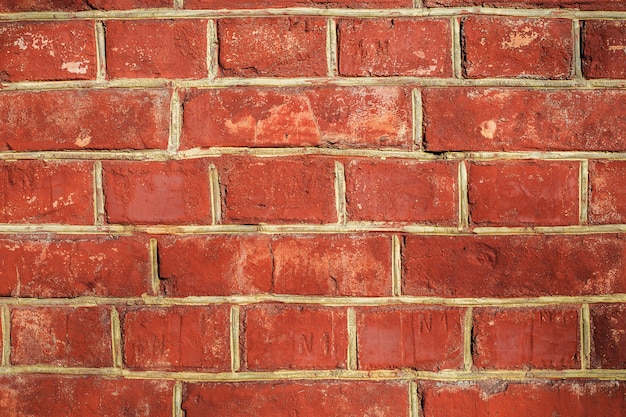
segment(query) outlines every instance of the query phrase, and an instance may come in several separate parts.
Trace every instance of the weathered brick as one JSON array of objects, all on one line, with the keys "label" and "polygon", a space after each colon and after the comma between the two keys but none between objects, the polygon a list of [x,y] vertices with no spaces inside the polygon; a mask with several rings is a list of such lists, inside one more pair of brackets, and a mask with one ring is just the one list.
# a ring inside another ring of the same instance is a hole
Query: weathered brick
[{"label": "weathered brick", "polygon": [[391,8],[396,7],[409,8],[413,5],[412,0],[313,0],[242,0],[235,3],[225,0],[185,0],[184,7],[188,9],[247,9],[270,8],[297,7],[343,8]]},{"label": "weathered brick", "polygon": [[613,21],[605,20],[592,20],[583,22],[582,36],[583,40],[582,61],[583,74],[587,78],[612,78],[621,79],[626,77],[626,25],[623,21],[617,20]]},{"label": "weathered brick", "polygon": [[0,193],[3,197],[0,201],[0,223],[47,223],[88,224],[94,222],[93,194],[93,163],[83,162],[47,162],[36,160],[21,160],[23,161],[0,162]]},{"label": "weathered brick", "polygon": [[626,292],[626,283],[622,278],[626,272],[626,244],[622,235],[600,234],[596,235],[562,235],[558,236],[534,235],[502,236],[407,236],[403,254],[404,263],[403,280],[403,293],[410,295],[454,297],[519,297],[569,295],[595,295]]},{"label": "weathered brick", "polygon": [[39,150],[116,149],[128,149],[167,148],[169,133],[169,110],[170,92],[164,89],[135,89],[131,90],[115,89],[89,90],[73,90],[47,91],[17,91],[0,93],[0,150],[28,151]]},{"label": "weathered brick", "polygon": [[591,366],[594,368],[617,369],[623,369],[626,365],[626,306],[623,304],[596,304],[590,305],[591,349]]},{"label": "weathered brick", "polygon": [[160,8],[173,7],[172,0],[0,0],[0,12],[20,12],[43,11],[85,11],[97,9],[108,10],[123,10],[139,8]]},{"label": "weathered brick", "polygon": [[339,65],[339,74],[345,76],[406,76],[429,77],[452,77],[450,20],[446,19],[421,19],[395,18],[393,19],[341,19],[337,20]]},{"label": "weathered brick", "polygon": [[463,365],[463,344],[462,311],[458,309],[413,308],[401,307],[389,308],[361,308],[357,310],[358,365],[360,369],[412,368],[422,370],[457,369]]},{"label": "weathered brick", "polygon": [[626,162],[622,161],[592,161],[589,165],[589,222],[593,224],[614,223],[626,223]]},{"label": "weathered brick", "polygon": [[473,362],[475,367],[490,369],[523,369],[536,368],[557,369],[580,368],[579,347],[580,349],[578,309],[571,307],[543,307],[541,308],[517,308],[511,309],[483,308],[474,310],[473,331]]},{"label": "weathered brick", "polygon": [[250,77],[292,77],[327,76],[326,45],[326,19],[313,17],[270,17],[266,18],[218,19],[219,61],[220,71],[223,76]]},{"label": "weathered brick", "polygon": [[184,107],[183,130],[181,142],[182,148],[221,146],[270,147],[285,147],[310,146],[348,148],[411,148],[411,98],[408,89],[400,87],[320,87],[309,89],[284,88],[283,89],[243,88],[192,90],[184,96]]},{"label": "weathered brick", "polygon": [[190,383],[186,385],[182,406],[186,417],[198,417],[212,415],[235,417],[253,416],[262,417],[296,415],[300,417],[380,416],[409,417],[408,387],[406,383],[393,382],[351,381],[280,381],[275,382],[207,383]]},{"label": "weathered brick", "polygon": [[147,239],[128,237],[107,238],[72,236],[58,236],[42,238],[39,234],[30,236],[11,236],[0,239],[0,296],[33,297],[67,297],[88,296],[117,297],[140,296],[150,290],[150,262],[148,258]]},{"label": "weathered brick", "polygon": [[307,369],[342,369],[346,367],[348,338],[347,333],[347,319],[345,309],[306,306],[278,305],[258,305],[244,308],[241,329],[243,337],[242,348],[243,368],[250,370]]},{"label": "weathered brick", "polygon": [[200,159],[195,160],[156,162],[109,161],[103,162],[103,184],[106,216],[108,223],[155,224],[174,224],[193,223],[206,224],[211,222],[211,215],[208,176],[209,172],[207,161]]},{"label": "weathered brick", "polygon": [[122,320],[124,363],[127,367],[138,369],[189,370],[207,372],[230,371],[229,306],[221,305],[207,307],[185,306],[154,308],[150,307],[131,309],[123,313]]},{"label": "weathered brick", "polygon": [[425,146],[428,151],[443,151],[464,150],[473,151],[573,150],[626,151],[626,121],[623,116],[626,109],[626,92],[619,90],[556,90],[552,91],[497,88],[441,88],[423,90],[425,137]]},{"label": "weathered brick", "polygon": [[95,29],[93,20],[68,22],[9,22],[0,24],[0,82],[30,81],[45,80],[62,80],[95,79],[97,70],[96,63],[96,56]]},{"label": "weathered brick", "polygon": [[420,162],[412,160],[389,159],[385,160],[357,159],[349,162],[345,167],[348,220],[357,221],[435,223],[445,225],[456,224],[458,217],[457,164],[445,162]]},{"label": "weathered brick", "polygon": [[111,78],[131,78],[136,77],[159,78],[203,78],[208,75],[206,54],[207,48],[207,22],[203,20],[145,20],[135,21],[113,20],[106,22],[106,40],[107,72]]},{"label": "weathered brick", "polygon": [[570,225],[579,223],[579,162],[511,161],[473,163],[468,166],[469,206],[471,223],[478,226],[553,225]]},{"label": "weathered brick", "polygon": [[265,222],[286,223],[298,222],[321,223],[328,223],[337,221],[334,186],[334,161],[324,158],[295,157],[278,159],[262,158],[223,158],[219,163],[220,183],[222,187],[222,213],[225,223],[261,223]]},{"label": "weathered brick", "polygon": [[110,309],[103,307],[79,307],[75,308],[55,307],[20,307],[11,309],[11,363],[15,365],[28,365],[43,364],[61,366],[103,367],[112,366],[111,330]]},{"label": "weathered brick", "polygon": [[626,9],[626,4],[621,0],[486,0],[424,0],[424,7],[447,7],[470,6],[503,7],[532,8],[574,8],[584,10],[622,10]]},{"label": "weathered brick", "polygon": [[547,79],[567,79],[572,77],[573,43],[572,21],[563,19],[539,19],[488,17],[475,16],[464,19],[462,24],[464,60],[463,65],[464,75],[469,78],[500,77],[542,78]]}]

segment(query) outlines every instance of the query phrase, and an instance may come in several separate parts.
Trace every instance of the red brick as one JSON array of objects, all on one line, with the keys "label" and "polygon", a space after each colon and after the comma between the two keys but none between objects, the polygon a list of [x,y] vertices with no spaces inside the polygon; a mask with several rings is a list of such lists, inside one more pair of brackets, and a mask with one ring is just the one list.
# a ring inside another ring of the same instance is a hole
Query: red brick
[{"label": "red brick", "polygon": [[411,8],[413,4],[411,0],[343,0],[242,0],[235,3],[225,0],[185,0],[184,6],[188,9],[247,9],[270,8],[297,7],[343,8],[393,8],[391,7]]},{"label": "red brick", "polygon": [[0,203],[0,223],[49,223],[88,224],[94,222],[93,194],[93,163],[81,162],[70,162],[62,163],[33,160],[10,161],[0,161],[0,195],[4,196]]},{"label": "red brick", "polygon": [[359,369],[372,369],[409,368],[433,371],[443,369],[459,369],[463,364],[463,348],[462,311],[457,309],[411,308],[402,307],[390,308],[364,308],[357,310],[357,324],[358,358]]},{"label": "red brick", "polygon": [[619,90],[555,90],[551,91],[491,88],[441,88],[424,90],[423,94],[426,150],[435,152],[456,150],[485,151],[561,150],[626,151],[626,122],[623,117],[626,106],[626,92]]},{"label": "red brick", "polygon": [[105,207],[106,215],[108,223],[172,224],[195,223],[206,224],[211,222],[208,163],[201,159],[181,161],[151,162],[109,161],[103,163],[103,185],[105,196]]},{"label": "red brick", "polygon": [[273,239],[271,243],[273,262],[273,293],[306,295],[353,296],[391,296],[391,238],[383,235],[367,234],[365,235],[338,235],[284,236]]},{"label": "red brick", "polygon": [[622,369],[626,367],[626,306],[623,304],[598,304],[590,306],[591,330],[591,366],[594,368],[617,369]]},{"label": "red brick", "polygon": [[347,210],[349,220],[358,221],[437,223],[447,225],[456,224],[458,217],[457,164],[445,162],[419,162],[411,160],[390,159],[386,160],[356,159],[350,162],[345,169]]},{"label": "red brick", "polygon": [[560,381],[556,382],[548,381],[522,383],[493,380],[488,380],[477,383],[455,383],[423,382],[419,384],[422,400],[423,416],[428,417],[481,417],[486,416],[515,417],[522,416],[545,417],[563,416],[574,417],[601,416],[606,417],[622,417],[626,409],[624,399],[626,392],[623,382],[609,381]]},{"label": "red brick", "polygon": [[222,213],[226,223],[259,223],[263,222],[286,223],[298,222],[321,223],[328,223],[337,221],[334,186],[334,162],[328,159],[306,158],[297,158],[272,159],[264,158],[232,158],[220,160],[220,181],[222,188]]},{"label": "red brick", "polygon": [[29,416],[62,416],[66,417],[99,416],[113,417],[130,415],[138,417],[168,417],[172,415],[172,392],[175,381],[138,379],[116,379],[82,376],[71,376],[32,374],[0,376],[0,407],[8,417]]},{"label": "red brick", "polygon": [[203,78],[208,75],[206,62],[207,40],[206,30],[207,22],[203,20],[159,20],[119,21],[114,20],[106,22],[106,40],[107,72],[111,78],[131,78],[136,77],[159,78]]},{"label": "red brick", "polygon": [[108,367],[113,366],[111,342],[111,333],[110,310],[104,307],[79,307],[75,308],[55,307],[20,307],[11,310],[11,362],[15,365],[29,365],[42,364],[69,367],[75,366],[90,367]]},{"label": "red brick", "polygon": [[93,21],[75,21],[71,22],[9,22],[0,24],[0,72],[0,82],[30,81],[43,80],[61,80],[94,79],[97,71],[96,58],[95,28]]},{"label": "red brick", "polygon": [[259,417],[282,416],[315,417],[364,416],[382,416],[409,417],[408,386],[404,383],[381,381],[283,381],[277,382],[207,383],[188,383],[184,392],[182,406],[186,417],[198,417],[212,415],[227,417],[238,417],[255,416]]},{"label": "red brick", "polygon": [[311,17],[270,17],[266,18],[218,19],[219,61],[221,75],[240,77],[292,77],[327,76],[326,43],[326,19]]},{"label": "red brick", "polygon": [[583,10],[622,10],[626,9],[626,4],[621,0],[486,0],[424,0],[424,7],[431,7],[479,6],[494,7],[542,8],[575,8]]},{"label": "red brick", "polygon": [[111,238],[68,236],[43,237],[39,235],[31,236],[12,236],[0,239],[0,296],[33,297],[69,297],[86,296],[117,297],[140,296],[150,290],[150,265],[146,240],[133,237],[121,237]]},{"label": "red brick", "polygon": [[221,146],[271,147],[315,146],[324,147],[353,148],[373,147],[410,149],[412,145],[411,130],[411,98],[408,89],[400,87],[328,87],[302,90],[294,88],[275,89],[243,88],[192,90],[185,97],[182,141],[182,148]]},{"label": "red brick", "polygon": [[590,20],[583,23],[582,35],[583,39],[582,61],[583,73],[586,78],[610,78],[619,79],[626,78],[626,25],[624,21]]},{"label": "red brick", "polygon": [[626,223],[626,162],[622,161],[592,161],[589,165],[589,186],[590,190],[589,207],[589,222],[593,224],[612,223]]},{"label": "red brick", "polygon": [[514,161],[504,162],[487,162],[470,164],[468,170],[470,216],[472,224],[479,226],[556,225],[570,225],[579,223],[579,162]]},{"label": "red brick", "polygon": [[346,368],[348,338],[347,331],[347,319],[345,310],[321,307],[282,305],[262,305],[244,308],[241,329],[243,336],[242,346],[243,368],[250,370],[307,369],[342,369]]},{"label": "red brick", "polygon": [[601,234],[597,235],[564,235],[556,236],[534,235],[504,236],[407,236],[404,250],[403,293],[409,295],[455,297],[523,297],[569,295],[596,295],[626,292],[626,283],[622,278],[626,272],[626,244],[623,235]]},{"label": "red brick", "polygon": [[230,370],[229,309],[225,304],[220,306],[200,307],[193,306],[154,308],[149,307],[130,310],[122,314],[124,363],[127,367],[141,369],[184,370],[193,370],[209,372]]},{"label": "red brick", "polygon": [[409,19],[397,18],[395,19],[339,19],[337,23],[338,36],[339,74],[346,76],[406,76],[429,77],[452,77],[451,46],[451,33],[449,19]]},{"label": "red brick", "polygon": [[157,8],[173,7],[173,0],[0,0],[0,12],[19,12],[42,11],[84,11],[97,9],[112,10],[122,10],[140,8]]},{"label": "red brick", "polygon": [[0,93],[0,150],[30,151],[37,150],[118,149],[128,149],[167,148],[169,133],[169,108],[170,94],[168,90],[160,89],[135,89],[131,90],[113,89],[92,90],[80,89],[72,90],[28,92],[20,91]]},{"label": "red brick", "polygon": [[487,308],[475,310],[473,328],[473,362],[475,367],[489,369],[527,369],[536,368],[557,369],[580,368],[579,349],[580,345],[579,334],[579,319],[577,309],[570,307],[542,307],[544,308],[509,309]]},{"label": "red brick", "polygon": [[572,77],[573,43],[572,21],[563,19],[544,19],[481,17],[476,16],[464,19],[462,24],[464,60],[463,66],[465,76],[469,78],[500,77],[542,78],[553,79],[567,79]]}]

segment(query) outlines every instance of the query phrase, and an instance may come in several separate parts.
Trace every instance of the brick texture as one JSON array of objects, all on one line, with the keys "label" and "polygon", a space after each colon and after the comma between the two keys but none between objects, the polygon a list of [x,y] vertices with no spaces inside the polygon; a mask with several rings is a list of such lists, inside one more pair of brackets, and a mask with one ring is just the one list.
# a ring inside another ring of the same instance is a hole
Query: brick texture
[{"label": "brick texture", "polygon": [[594,224],[613,223],[624,223],[626,216],[626,209],[624,189],[624,175],[626,168],[626,163],[622,161],[595,161],[589,165],[589,189],[590,193],[589,212],[589,221]]},{"label": "brick texture", "polygon": [[609,304],[598,304],[590,307],[591,323],[591,363],[594,368],[599,368],[616,369],[623,368],[626,361],[625,349],[626,345],[626,326],[624,325],[626,316],[626,310],[622,304],[613,305]]},{"label": "brick texture", "polygon": [[588,78],[624,78],[626,74],[626,59],[625,55],[626,35],[626,26],[623,21],[612,21],[592,20],[584,22],[584,29],[582,34],[584,42],[584,47],[582,53],[582,67],[584,75]]}]

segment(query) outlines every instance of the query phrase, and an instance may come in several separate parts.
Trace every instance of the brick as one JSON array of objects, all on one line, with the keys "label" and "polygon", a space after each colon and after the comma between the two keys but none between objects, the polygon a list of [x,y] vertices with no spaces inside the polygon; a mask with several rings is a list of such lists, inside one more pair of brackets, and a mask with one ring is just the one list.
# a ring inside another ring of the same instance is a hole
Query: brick
[{"label": "brick", "polygon": [[589,165],[589,222],[593,224],[616,223],[622,223],[626,222],[626,192],[624,187],[626,187],[626,162],[622,161],[592,161]]},{"label": "brick", "polygon": [[130,415],[138,417],[168,417],[172,415],[172,392],[175,381],[140,379],[117,379],[83,376],[71,376],[36,374],[0,376],[0,404],[6,416],[56,416],[75,417],[92,415],[105,416],[119,416]]},{"label": "brick", "polygon": [[206,54],[207,48],[207,22],[203,20],[147,20],[135,21],[113,20],[106,22],[106,40],[107,74],[113,78],[131,78],[135,77],[156,78],[203,78],[208,75]]},{"label": "brick", "polygon": [[404,265],[403,278],[403,294],[410,295],[452,297],[524,297],[570,295],[596,295],[626,292],[626,283],[621,278],[626,272],[626,245],[622,235],[599,234],[595,235],[563,235],[557,236],[535,235],[503,236],[407,236],[403,252]]},{"label": "brick", "polygon": [[265,18],[223,19],[218,20],[219,64],[221,76],[229,77],[310,77],[327,75],[326,45],[326,19],[311,17],[269,17]]},{"label": "brick", "polygon": [[0,162],[0,195],[4,196],[0,203],[0,223],[46,223],[89,224],[94,222],[93,193],[93,163],[83,162],[47,162],[36,160],[7,161]]},{"label": "brick", "polygon": [[345,168],[347,210],[349,220],[356,221],[435,223],[445,225],[457,224],[458,219],[457,164],[445,162],[419,162],[412,160],[391,159],[385,160],[357,159],[349,162]]},{"label": "brick", "polygon": [[362,308],[357,311],[358,368],[368,370],[370,369],[411,368],[421,370],[459,369],[463,364],[463,348],[462,311],[457,309],[411,308],[401,307],[397,308],[389,307],[385,308]]},{"label": "brick", "polygon": [[623,21],[593,20],[583,22],[582,28],[583,48],[581,56],[583,73],[586,78],[602,78],[621,79],[626,78],[626,25]]},{"label": "brick", "polygon": [[540,19],[484,17],[475,16],[464,19],[462,24],[464,61],[463,65],[464,75],[469,78],[500,77],[509,77],[555,79],[569,79],[573,74],[572,68],[573,58],[573,42],[572,21],[563,19]]},{"label": "brick", "polygon": [[0,0],[0,12],[20,12],[43,11],[77,11],[100,10],[124,10],[140,8],[158,8],[173,7],[172,0]]},{"label": "brick", "polygon": [[262,305],[244,308],[241,330],[243,336],[242,347],[243,368],[250,370],[311,369],[345,369],[347,357],[347,319],[345,309],[338,309],[321,307],[282,305]]},{"label": "brick", "polygon": [[55,307],[19,307],[11,310],[11,362],[15,365],[29,365],[42,364],[69,367],[109,367],[113,365],[112,357],[110,309],[103,307],[79,307],[75,308]]},{"label": "brick", "polygon": [[0,239],[0,296],[31,297],[41,298],[60,297],[68,298],[82,296],[119,297],[140,296],[150,290],[150,264],[146,239],[131,237],[120,237],[110,238],[71,236],[56,236],[43,238],[39,235],[31,236],[11,236]]},{"label": "brick", "polygon": [[247,9],[270,8],[297,7],[341,8],[391,8],[395,7],[404,8],[409,8],[413,5],[412,0],[361,0],[357,1],[351,0],[248,0],[238,1],[235,3],[224,0],[185,0],[184,7],[188,9]]},{"label": "brick", "polygon": [[570,225],[579,223],[579,162],[515,161],[472,163],[468,168],[469,198],[469,207],[471,223],[478,226],[553,225]]},{"label": "brick", "polygon": [[123,313],[122,320],[124,363],[127,367],[135,369],[192,370],[207,372],[230,371],[229,308],[225,305],[218,306],[202,307],[188,306],[156,308],[147,307],[129,310]]},{"label": "brick", "polygon": [[279,415],[286,416],[313,417],[366,416],[386,416],[409,417],[408,386],[404,383],[381,381],[281,381],[276,382],[206,383],[190,383],[186,385],[182,406],[186,417],[197,417],[211,415],[217,415],[227,417],[240,417],[251,416],[266,417]]},{"label": "brick", "polygon": [[234,158],[222,159],[218,167],[222,189],[222,214],[225,223],[290,223],[295,222],[328,223],[337,221],[334,186],[335,177],[333,161],[323,158],[294,157],[277,159],[259,158]]},{"label": "brick", "polygon": [[200,158],[195,160],[156,162],[109,161],[103,163],[103,186],[105,197],[106,218],[109,223],[138,224],[178,224],[193,223],[206,224],[211,222],[208,163]]},{"label": "brick", "polygon": [[590,305],[591,349],[591,365],[593,368],[616,369],[623,369],[626,364],[626,308],[624,304],[596,304]]},{"label": "brick", "polygon": [[0,93],[0,150],[28,151],[45,150],[71,150],[94,149],[92,150],[167,148],[169,132],[169,111],[170,91],[163,89],[135,89],[131,90],[115,89],[89,90],[80,89],[76,90],[44,91],[17,91]]},{"label": "brick", "polygon": [[222,146],[277,147],[311,146],[341,148],[392,148],[411,149],[411,101],[409,89],[399,87],[320,87],[309,89],[287,88],[242,88],[191,90],[183,97],[184,105],[183,129],[181,143],[183,148]]},{"label": "brick", "polygon": [[577,308],[568,307],[544,307],[542,308],[517,308],[511,309],[483,308],[474,310],[473,331],[473,363],[475,367],[485,369],[530,369],[534,368],[555,369],[580,368],[579,350],[580,346],[579,333],[579,320]]},{"label": "brick", "polygon": [[95,79],[97,70],[96,63],[96,50],[94,21],[75,21],[73,22],[10,22],[0,24],[0,78],[0,82],[51,80],[72,80]]},{"label": "brick", "polygon": [[434,152],[459,150],[474,151],[520,151],[529,150],[552,151],[560,150],[617,151],[626,151],[626,122],[623,117],[623,110],[626,106],[626,93],[619,90],[555,90],[551,91],[495,88],[443,88],[423,90],[425,140],[426,150]]},{"label": "brick", "polygon": [[397,19],[339,19],[337,23],[339,64],[339,74],[345,76],[405,76],[428,77],[452,77],[450,20],[444,19]]},{"label": "brick", "polygon": [[521,415],[539,417],[565,416],[572,417],[584,417],[594,415],[600,415],[604,417],[617,417],[625,414],[624,396],[626,391],[622,382],[610,381],[570,381],[510,382],[494,380],[488,380],[476,383],[455,383],[421,382],[418,388],[421,392],[423,415],[427,417],[473,417],[486,416],[515,417]]},{"label": "brick", "polygon": [[626,9],[626,4],[621,0],[490,0],[486,1],[480,0],[424,0],[424,7],[445,7],[468,6],[505,7],[534,8],[574,8],[584,10],[622,10]]}]

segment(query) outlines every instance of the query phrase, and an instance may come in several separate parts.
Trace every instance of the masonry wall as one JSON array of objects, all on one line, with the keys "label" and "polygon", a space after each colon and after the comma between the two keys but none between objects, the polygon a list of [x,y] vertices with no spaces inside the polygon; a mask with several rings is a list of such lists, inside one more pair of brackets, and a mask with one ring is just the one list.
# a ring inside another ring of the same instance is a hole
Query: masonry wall
[{"label": "masonry wall", "polygon": [[408,417],[549,416],[626,416],[626,74],[626,4],[621,0],[542,0],[538,1],[408,0],[244,0],[0,0],[0,416],[404,416]]}]

